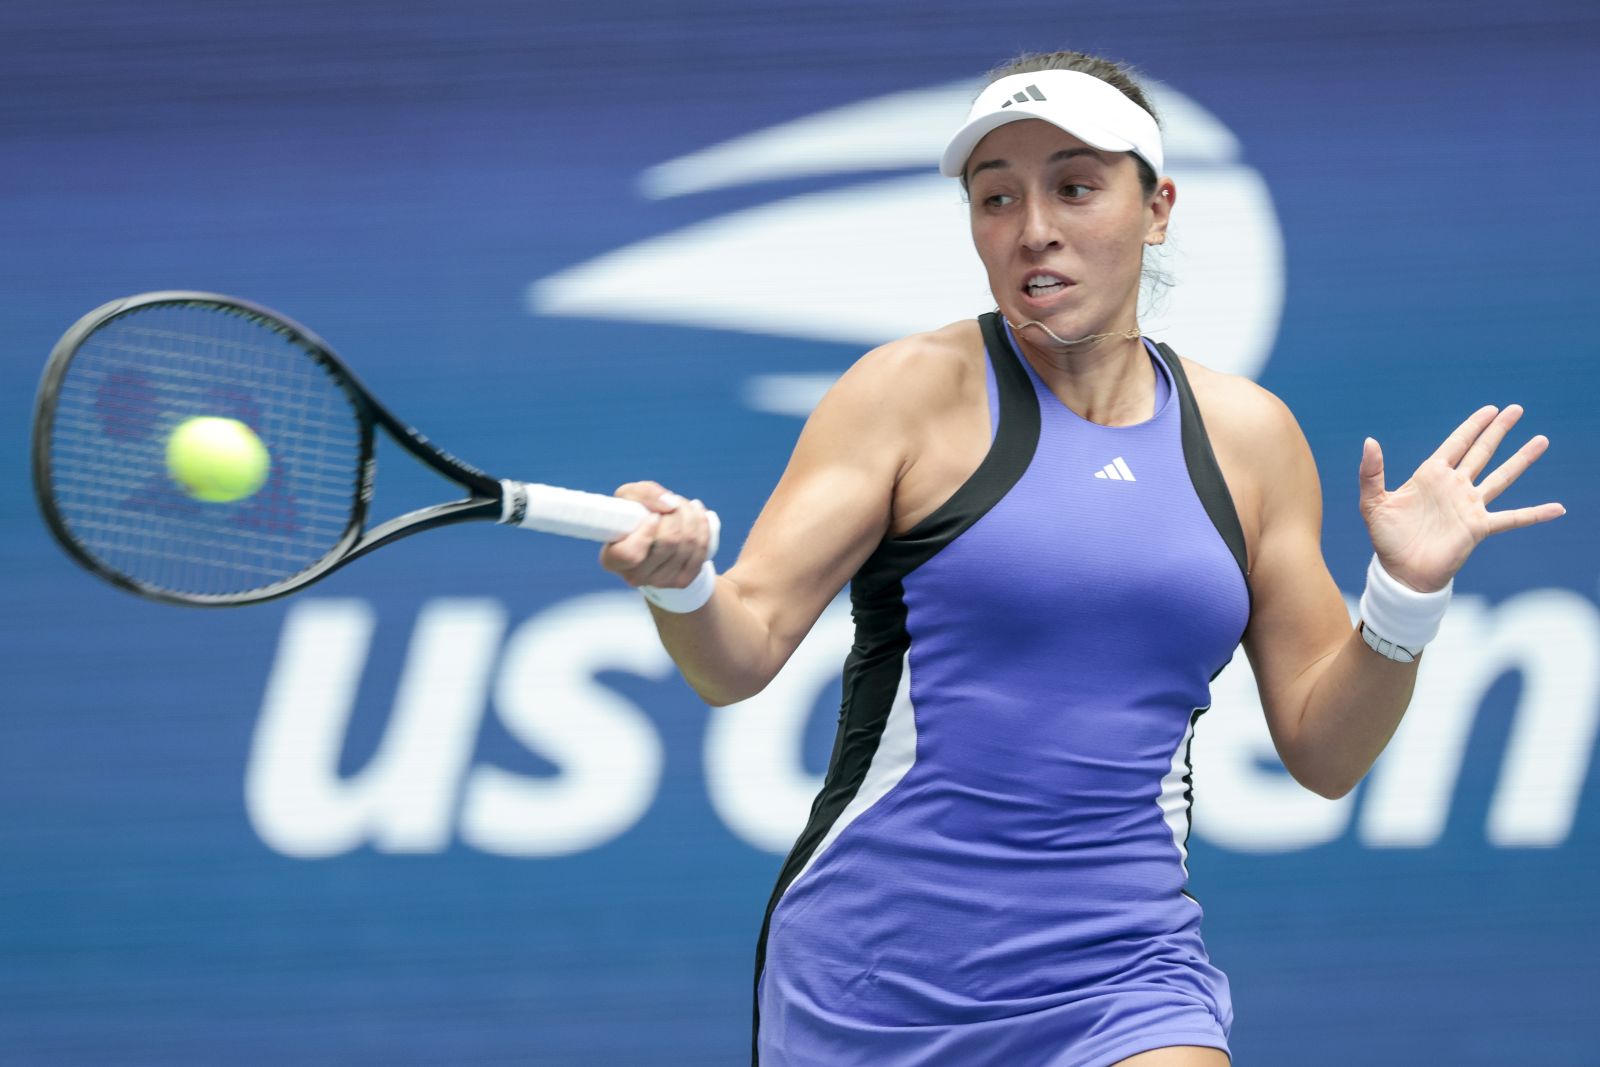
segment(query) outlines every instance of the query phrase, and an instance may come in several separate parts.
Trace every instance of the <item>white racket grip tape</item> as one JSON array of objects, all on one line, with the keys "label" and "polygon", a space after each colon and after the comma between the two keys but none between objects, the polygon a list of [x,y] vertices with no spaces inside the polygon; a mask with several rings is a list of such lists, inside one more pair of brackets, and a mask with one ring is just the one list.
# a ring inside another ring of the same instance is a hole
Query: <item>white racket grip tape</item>
[{"label": "white racket grip tape", "polygon": [[[652,512],[643,505],[623,498],[535,483],[500,480],[503,492],[501,523],[552,534],[610,543],[630,533]],[[710,528],[709,557],[716,554],[720,539],[720,521],[716,513],[707,511]]]}]

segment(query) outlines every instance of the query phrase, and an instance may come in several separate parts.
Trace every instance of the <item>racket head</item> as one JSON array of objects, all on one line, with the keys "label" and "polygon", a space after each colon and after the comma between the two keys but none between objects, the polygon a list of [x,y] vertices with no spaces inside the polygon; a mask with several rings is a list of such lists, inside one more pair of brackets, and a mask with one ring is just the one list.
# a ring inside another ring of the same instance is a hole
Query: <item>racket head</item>
[{"label": "racket head", "polygon": [[[347,368],[313,332],[274,311],[238,298],[196,291],[162,291],[112,301],[82,317],[57,343],[44,370],[36,400],[32,436],[32,471],[36,500],[49,530],[76,561],[106,580],[153,600],[199,606],[225,606],[272,599],[317,580],[345,560],[360,537],[371,498],[374,473],[374,403]],[[255,493],[234,502],[199,501],[178,484],[166,466],[166,442],[178,425],[198,415],[240,420],[260,438],[270,456],[266,481]]]}]

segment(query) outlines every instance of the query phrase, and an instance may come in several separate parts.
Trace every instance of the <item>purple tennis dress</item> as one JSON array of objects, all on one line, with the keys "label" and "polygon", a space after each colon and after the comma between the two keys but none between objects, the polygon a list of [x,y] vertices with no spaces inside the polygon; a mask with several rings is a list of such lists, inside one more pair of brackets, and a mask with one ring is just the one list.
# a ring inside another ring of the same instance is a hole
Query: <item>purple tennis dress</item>
[{"label": "purple tennis dress", "polygon": [[907,534],[885,539],[851,582],[857,639],[845,665],[842,711],[826,780],[773,891],[757,950],[754,1055],[759,1067],[979,1067],[1101,1067],[1150,1048],[1187,1043],[1226,1049],[1232,1014],[1227,978],[1209,960],[1200,932],[1202,908],[1185,890],[1191,795],[1189,748],[1196,720],[1209,704],[1209,683],[1233,656],[1250,614],[1242,532],[1180,362],[1169,348],[1147,344],[1157,375],[1156,414],[1138,425],[1105,428],[1063,406],[1018,351],[1008,329],[992,313],[980,319],[988,353],[993,441],[984,462],[947,502]]}]

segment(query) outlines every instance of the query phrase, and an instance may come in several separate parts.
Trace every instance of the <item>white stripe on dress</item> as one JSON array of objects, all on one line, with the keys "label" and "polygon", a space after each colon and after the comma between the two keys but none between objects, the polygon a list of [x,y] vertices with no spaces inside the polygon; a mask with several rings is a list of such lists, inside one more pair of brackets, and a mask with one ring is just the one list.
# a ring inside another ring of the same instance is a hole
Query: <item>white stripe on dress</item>
[{"label": "white stripe on dress", "polygon": [[1184,781],[1185,776],[1191,773],[1189,762],[1189,749],[1198,717],[1208,706],[1191,712],[1185,732],[1173,755],[1169,772],[1162,780],[1158,802],[1179,854],[1185,877],[1188,878],[1186,840],[1188,832],[1190,803],[1185,794],[1190,788]]},{"label": "white stripe on dress", "polygon": [[805,875],[824,852],[853,821],[884,797],[904,776],[915,761],[917,737],[914,712],[910,696],[910,665],[908,652],[903,656],[899,683],[877,748],[859,789],[834,822],[800,871],[790,883],[789,890]]}]

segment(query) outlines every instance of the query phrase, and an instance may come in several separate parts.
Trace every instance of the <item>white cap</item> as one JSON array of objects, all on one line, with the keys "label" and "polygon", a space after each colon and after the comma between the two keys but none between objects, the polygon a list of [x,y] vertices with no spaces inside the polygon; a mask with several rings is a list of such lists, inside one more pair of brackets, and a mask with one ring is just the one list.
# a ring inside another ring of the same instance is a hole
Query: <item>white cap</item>
[{"label": "white cap", "polygon": [[1160,130],[1153,116],[1109,83],[1083,72],[1063,70],[1045,70],[1007,76],[987,86],[974,102],[966,122],[950,141],[941,157],[940,170],[947,177],[960,177],[974,148],[985,135],[1008,122],[1037,118],[1051,123],[1097,149],[1113,152],[1130,152],[1144,159],[1158,177],[1162,174],[1163,154]]}]

